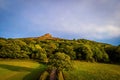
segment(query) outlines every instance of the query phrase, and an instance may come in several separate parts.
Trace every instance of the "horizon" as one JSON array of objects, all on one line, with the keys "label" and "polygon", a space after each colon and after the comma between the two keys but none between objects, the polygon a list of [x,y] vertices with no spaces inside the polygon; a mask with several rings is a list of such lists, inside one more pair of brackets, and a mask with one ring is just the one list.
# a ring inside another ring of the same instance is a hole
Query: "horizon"
[{"label": "horizon", "polygon": [[116,45],[105,42],[92,40],[91,39],[79,38],[67,39],[69,38],[63,38],[55,36],[54,36],[50,33],[46,33],[42,35],[37,36],[33,36],[23,37],[16,37],[10,38],[12,37],[6,38],[4,37],[0,37],[1,38],[10,39],[8,38],[15,39],[19,38],[17,39],[22,38],[35,38],[44,36],[46,34],[49,34],[53,37],[62,39],[71,40],[76,39],[74,40],[83,39],[93,41],[100,43],[110,44],[111,45],[116,46],[120,45],[120,44]]},{"label": "horizon", "polygon": [[120,0],[99,0],[101,1],[93,0],[89,0],[91,1],[85,0],[59,0],[28,0],[10,0],[12,1],[6,0],[0,0],[0,37],[7,38],[19,38],[32,37],[36,37],[41,36],[47,33],[49,33],[56,37],[67,39],[84,39],[91,40],[99,42],[106,43],[114,45],[120,45]]}]

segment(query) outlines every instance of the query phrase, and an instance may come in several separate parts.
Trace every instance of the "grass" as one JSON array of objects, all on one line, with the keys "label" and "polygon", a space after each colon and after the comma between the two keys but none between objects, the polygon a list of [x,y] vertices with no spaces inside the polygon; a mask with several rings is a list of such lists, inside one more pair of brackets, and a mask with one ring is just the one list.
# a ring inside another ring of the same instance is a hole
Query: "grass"
[{"label": "grass", "polygon": [[27,60],[3,60],[5,59],[2,60],[1,58],[0,63],[0,80],[37,80],[37,77],[38,79],[42,71],[43,72],[45,70],[46,66],[42,64],[39,64],[38,62]]},{"label": "grass", "polygon": [[58,80],[64,80],[63,75],[64,74],[60,71],[58,74]]},{"label": "grass", "polygon": [[70,71],[66,71],[68,72],[64,71],[64,76],[65,80],[120,80],[120,65],[109,64],[97,63],[83,62],[78,61],[74,61],[72,62],[73,66],[73,69]]},{"label": "grass", "polygon": [[43,74],[42,73],[39,79],[40,80],[46,80],[48,78],[49,74],[47,71],[44,71]]},{"label": "grass", "polygon": [[[72,62],[73,68],[71,71],[65,71],[63,72],[65,80],[120,80],[120,65],[110,64],[98,63],[82,62],[78,61],[74,61]],[[46,67],[46,65],[41,64],[37,62],[29,60],[12,60],[0,59],[0,80],[37,80],[42,72],[45,71]]]}]

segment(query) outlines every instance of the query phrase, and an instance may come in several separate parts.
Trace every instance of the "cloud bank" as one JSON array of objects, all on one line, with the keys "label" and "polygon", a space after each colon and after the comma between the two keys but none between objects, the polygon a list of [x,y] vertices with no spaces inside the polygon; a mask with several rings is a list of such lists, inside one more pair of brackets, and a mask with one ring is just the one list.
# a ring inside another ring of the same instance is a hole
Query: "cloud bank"
[{"label": "cloud bank", "polygon": [[[76,38],[85,38],[92,39],[96,39],[100,40],[105,39],[120,38],[120,1],[118,0],[75,0],[20,0],[22,1],[16,0],[17,1],[0,0],[0,9],[6,10],[7,11],[14,15],[13,18],[10,18],[11,23],[13,20],[14,25],[22,24],[21,25],[23,30],[23,28],[24,28],[28,30],[28,35],[30,31],[37,34],[37,32],[46,32],[61,33],[62,31],[62,34],[73,34],[79,36]],[[71,38],[73,38],[72,35]]]},{"label": "cloud bank", "polygon": [[86,38],[103,39],[111,38],[120,37],[120,22],[119,24],[120,18],[120,4],[119,4],[112,0],[101,0],[97,2],[96,0],[87,1],[85,0],[79,0],[71,1],[73,0],[68,1],[66,0],[65,2],[55,1],[45,1],[31,2],[27,5],[22,14],[23,14],[24,17],[34,24],[38,25],[36,28],[36,30],[41,30],[39,29],[43,28],[58,32],[62,32],[72,34],[81,35],[81,34]]}]

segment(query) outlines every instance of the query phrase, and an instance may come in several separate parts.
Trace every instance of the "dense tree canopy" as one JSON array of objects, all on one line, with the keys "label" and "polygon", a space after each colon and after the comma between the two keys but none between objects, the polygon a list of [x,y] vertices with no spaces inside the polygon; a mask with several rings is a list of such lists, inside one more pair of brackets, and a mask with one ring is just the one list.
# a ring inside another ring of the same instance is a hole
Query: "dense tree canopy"
[{"label": "dense tree canopy", "polygon": [[52,56],[56,54],[56,52],[64,53],[70,57],[70,59],[75,60],[81,60],[90,61],[95,62],[93,61],[100,62],[105,62],[120,63],[120,46],[113,46],[109,44],[101,43],[100,43],[93,41],[83,39],[73,40],[60,39],[56,38],[51,39],[46,39],[44,40],[40,38],[26,38],[14,39],[10,39],[0,38],[0,58],[25,58],[36,59],[45,62]]},{"label": "dense tree canopy", "polygon": [[56,53],[50,57],[49,62],[50,67],[52,68],[56,68],[58,70],[68,69],[71,68],[70,58],[67,54],[59,52]]}]

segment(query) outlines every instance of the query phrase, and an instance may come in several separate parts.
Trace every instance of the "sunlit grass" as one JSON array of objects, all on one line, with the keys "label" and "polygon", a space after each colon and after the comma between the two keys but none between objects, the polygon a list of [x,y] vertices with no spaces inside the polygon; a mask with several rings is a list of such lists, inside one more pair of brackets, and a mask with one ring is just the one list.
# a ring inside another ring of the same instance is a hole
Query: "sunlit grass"
[{"label": "sunlit grass", "polygon": [[120,65],[109,64],[97,63],[83,62],[78,61],[74,61],[72,62],[73,66],[73,70],[66,72],[64,72],[64,76],[66,80],[120,80]]},{"label": "sunlit grass", "polygon": [[45,70],[45,65],[41,64],[38,63],[38,62],[27,60],[0,60],[0,80],[35,80],[40,76],[41,72]]},{"label": "sunlit grass", "polygon": [[[73,69],[70,71],[64,71],[64,76],[65,80],[120,80],[120,65],[110,64],[98,63],[82,62],[78,61],[74,61],[72,62],[73,66]],[[35,80],[40,76],[41,72],[43,72],[45,70],[46,66],[42,64],[40,64],[37,62],[29,60],[0,60],[0,80]]]}]

